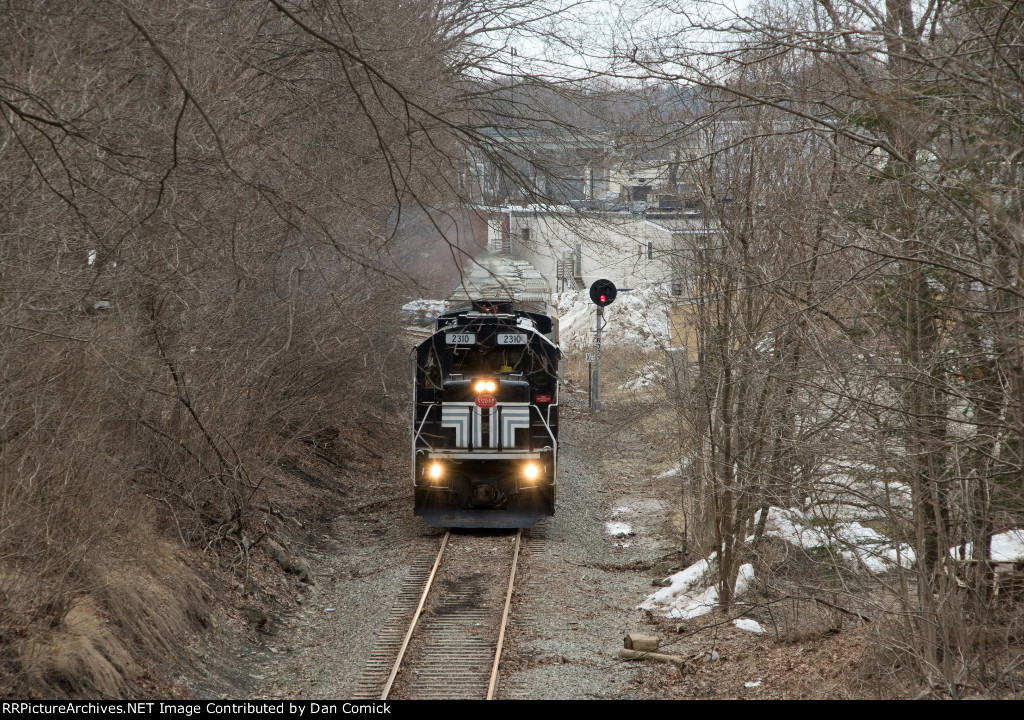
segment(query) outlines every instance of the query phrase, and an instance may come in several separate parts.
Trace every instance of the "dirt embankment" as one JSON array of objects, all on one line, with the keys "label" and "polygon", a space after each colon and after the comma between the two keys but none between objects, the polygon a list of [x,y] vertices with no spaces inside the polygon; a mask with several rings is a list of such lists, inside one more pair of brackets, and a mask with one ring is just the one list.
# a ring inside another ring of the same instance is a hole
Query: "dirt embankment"
[{"label": "dirt embankment", "polygon": [[[403,429],[396,424],[376,432],[328,433],[328,441],[296,446],[296,451],[283,453],[250,510],[263,528],[249,548],[199,547],[182,544],[168,506],[143,494],[107,499],[132,508],[130,523],[98,529],[92,546],[64,577],[50,571],[53,562],[33,573],[11,569],[0,571],[0,597],[7,609],[1,622],[4,669],[0,695],[19,698],[244,697],[260,694],[252,661],[264,655],[286,628],[283,620],[307,595],[335,582],[332,552],[348,552],[362,532],[386,524],[387,506],[402,505],[403,485],[398,481],[404,460],[388,452]],[[340,548],[331,530],[343,519],[358,531]]]}]

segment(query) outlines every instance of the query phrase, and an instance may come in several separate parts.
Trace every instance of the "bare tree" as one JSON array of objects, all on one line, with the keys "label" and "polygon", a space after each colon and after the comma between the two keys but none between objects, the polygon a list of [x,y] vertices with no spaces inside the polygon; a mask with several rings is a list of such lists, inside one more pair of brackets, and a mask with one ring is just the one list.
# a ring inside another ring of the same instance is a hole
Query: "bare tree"
[{"label": "bare tree", "polygon": [[0,16],[4,44],[0,51],[0,406],[0,660],[11,683],[30,677],[19,651],[103,583],[97,552],[132,563],[132,527],[160,530],[240,575],[247,574],[252,548],[277,526],[266,485],[280,464],[318,449],[331,438],[401,433],[391,413],[401,405],[405,374],[395,297],[414,277],[393,262],[395,214],[409,205],[452,214],[460,199],[466,144],[480,141],[473,106],[496,52],[489,36],[498,20],[506,30],[557,9],[530,2],[465,3],[413,0],[396,6],[353,0],[324,3],[241,0],[222,3],[119,1],[97,3],[5,1]]},{"label": "bare tree", "polygon": [[[811,194],[802,205],[813,216],[813,252],[802,259],[801,274],[829,256],[850,261],[842,296],[821,295],[812,276],[799,292],[782,282],[783,274],[764,275],[760,287],[813,310],[805,317],[830,321],[870,360],[859,373],[859,382],[831,388],[857,408],[856,418],[881,432],[876,472],[894,475],[912,491],[911,517],[894,505],[879,508],[906,529],[917,559],[909,584],[900,585],[912,619],[907,644],[926,689],[958,696],[995,687],[1015,665],[1012,654],[992,646],[981,628],[995,621],[989,545],[994,531],[1020,526],[1019,477],[1021,331],[1020,320],[1020,76],[1016,69],[1022,17],[1016,4],[973,5],[954,2],[919,7],[909,2],[851,3],[825,1],[763,4],[748,17],[735,17],[721,9],[703,16],[681,4],[674,35],[644,44],[639,37],[630,59],[640,75],[699,85],[712,97],[725,96],[750,115],[773,112],[789,119],[767,128],[746,119],[743,133],[777,142],[801,133],[816,136],[804,156],[819,159],[818,188],[846,185],[854,192]],[[807,326],[801,318],[775,340],[780,357],[804,358]],[[743,237],[729,228],[729,217],[755,216],[760,204],[737,192],[729,212],[722,211],[724,236]],[[801,188],[799,176],[785,168],[781,183]],[[734,174],[755,166],[742,155],[732,163]],[[713,408],[727,409],[721,390],[715,390]],[[949,550],[958,545],[965,558],[955,561]],[[858,443],[850,443],[848,458],[858,458]]]}]

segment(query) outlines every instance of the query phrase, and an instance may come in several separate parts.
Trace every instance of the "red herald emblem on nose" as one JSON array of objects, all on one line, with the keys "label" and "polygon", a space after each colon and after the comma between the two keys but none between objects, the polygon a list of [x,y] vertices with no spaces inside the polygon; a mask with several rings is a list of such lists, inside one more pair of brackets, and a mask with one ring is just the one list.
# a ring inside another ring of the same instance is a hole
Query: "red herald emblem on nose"
[{"label": "red herald emblem on nose", "polygon": [[481,395],[476,398],[475,403],[478,407],[485,408],[490,408],[495,406],[497,401],[495,397],[491,395]]}]

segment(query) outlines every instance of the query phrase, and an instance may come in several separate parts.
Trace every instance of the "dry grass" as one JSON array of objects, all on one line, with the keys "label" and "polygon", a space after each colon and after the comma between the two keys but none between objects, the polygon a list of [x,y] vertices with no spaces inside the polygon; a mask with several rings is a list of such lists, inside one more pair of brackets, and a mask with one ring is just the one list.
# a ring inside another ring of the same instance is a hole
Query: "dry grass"
[{"label": "dry grass", "polygon": [[191,631],[200,626],[207,616],[206,605],[210,595],[163,540],[141,526],[131,536],[107,537],[92,547],[89,558],[60,574],[56,562],[41,572],[5,571],[0,596],[4,601],[2,626],[4,678],[0,691],[3,696],[61,698],[114,698],[131,696],[142,658],[175,657]]},{"label": "dry grass", "polygon": [[[356,342],[331,355],[315,351],[313,337],[346,337],[327,314],[313,306],[294,313],[293,338],[281,338],[261,326],[255,316],[267,309],[254,304],[230,313],[218,306],[188,317],[153,319],[137,313],[112,311],[100,318],[82,313],[35,326],[46,332],[8,333],[0,340],[0,594],[0,696],[119,697],[137,692],[135,680],[146,659],[171,657],[204,618],[207,591],[188,567],[199,553],[224,572],[222,580],[247,577],[251,550],[265,533],[276,533],[267,487],[281,458],[322,455],[324,427],[339,449],[354,431],[393,433],[375,384],[385,374],[364,366],[365,349]],[[392,377],[388,396],[400,398],[405,386]],[[384,349],[378,362],[390,362]]]},{"label": "dry grass", "polygon": [[12,381],[3,394],[5,412],[0,459],[0,668],[0,694],[7,696],[74,697],[123,697],[140,669],[135,658],[156,655],[182,640],[189,626],[189,608],[199,596],[189,588],[194,584],[168,556],[165,541],[153,533],[156,511],[133,481],[131,424],[111,387],[114,380],[87,346],[43,341],[37,336],[4,357],[7,376]]},{"label": "dry grass", "polygon": [[[658,351],[651,352],[624,346],[608,346],[603,349],[601,359],[602,382],[601,386],[602,398],[609,402],[617,402],[634,400],[645,397],[664,397],[664,390],[661,385],[639,390],[620,389],[620,386],[636,376],[641,370],[651,364],[664,365],[665,353]],[[565,374],[570,385],[587,391],[588,386],[588,365],[585,360],[585,352],[590,350],[568,353],[565,362]]]}]

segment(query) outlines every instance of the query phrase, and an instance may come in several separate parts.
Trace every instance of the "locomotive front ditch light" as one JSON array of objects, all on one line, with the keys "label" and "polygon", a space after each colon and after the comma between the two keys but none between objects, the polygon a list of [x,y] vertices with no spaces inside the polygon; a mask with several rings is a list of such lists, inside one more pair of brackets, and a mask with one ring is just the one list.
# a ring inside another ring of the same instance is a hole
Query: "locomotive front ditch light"
[{"label": "locomotive front ditch light", "polygon": [[429,472],[430,477],[434,480],[440,479],[442,472],[442,467],[440,463],[435,462],[430,465]]},{"label": "locomotive front ditch light", "polygon": [[537,464],[531,462],[526,465],[524,469],[524,474],[527,479],[531,481],[536,480],[540,474],[540,470]]}]

